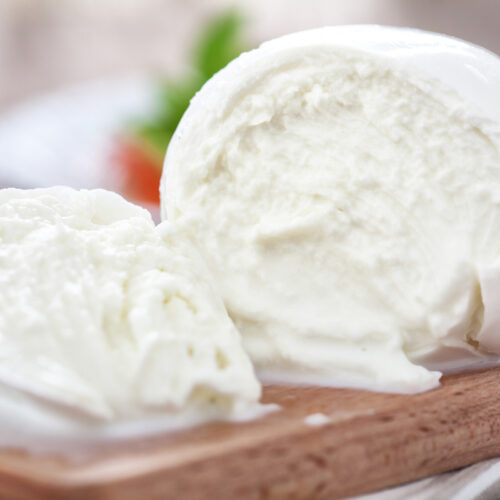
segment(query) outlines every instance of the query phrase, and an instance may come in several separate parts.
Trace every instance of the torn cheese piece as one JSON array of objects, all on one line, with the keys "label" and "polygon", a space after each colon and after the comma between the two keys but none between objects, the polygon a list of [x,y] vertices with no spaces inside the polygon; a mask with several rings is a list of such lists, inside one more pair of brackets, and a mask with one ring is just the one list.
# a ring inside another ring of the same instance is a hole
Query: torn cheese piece
[{"label": "torn cheese piece", "polygon": [[23,435],[40,430],[36,426],[45,426],[45,430],[70,434],[78,427],[155,416],[165,421],[175,414],[184,422],[236,416],[256,406],[260,395],[260,387],[239,336],[211,282],[204,264],[187,237],[167,222],[156,227],[148,212],[127,202],[118,195],[104,190],[77,191],[66,187],[30,190],[0,189],[0,428],[1,441],[17,440],[15,433],[7,431],[19,417]]}]

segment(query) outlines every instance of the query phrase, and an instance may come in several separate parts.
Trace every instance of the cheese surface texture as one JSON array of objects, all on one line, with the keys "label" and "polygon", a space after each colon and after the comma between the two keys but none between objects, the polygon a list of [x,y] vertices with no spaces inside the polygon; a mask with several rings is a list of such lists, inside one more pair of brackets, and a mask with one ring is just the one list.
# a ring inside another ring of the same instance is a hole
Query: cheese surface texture
[{"label": "cheese surface texture", "polygon": [[500,63],[498,57],[482,49],[451,38],[413,30],[372,26],[347,26],[293,34],[269,42],[239,58],[212,78],[193,100],[168,148],[161,187],[163,215],[193,235],[214,277],[229,313],[242,333],[245,347],[261,372],[266,376],[413,393],[436,386],[440,374],[421,365],[443,368],[470,363],[499,353],[498,320],[500,272]]},{"label": "cheese surface texture", "polygon": [[152,415],[196,415],[198,419],[235,415],[255,405],[261,393],[251,364],[241,345],[240,337],[208,279],[205,267],[189,240],[167,223],[156,227],[147,211],[127,202],[118,195],[101,190],[79,191],[60,187],[31,190],[4,189],[0,191],[0,418],[2,435],[16,419],[32,421],[22,429],[28,433],[40,426],[59,428],[63,420],[71,426],[97,424]]}]

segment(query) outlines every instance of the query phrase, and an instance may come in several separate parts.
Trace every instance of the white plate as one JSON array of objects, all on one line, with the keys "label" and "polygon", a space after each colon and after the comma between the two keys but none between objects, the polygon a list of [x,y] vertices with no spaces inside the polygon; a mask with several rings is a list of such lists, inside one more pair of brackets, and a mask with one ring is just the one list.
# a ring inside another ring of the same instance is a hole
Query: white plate
[{"label": "white plate", "polygon": [[129,120],[139,118],[151,112],[154,105],[154,88],[152,80],[144,77],[131,77],[118,79],[98,81],[65,89],[28,102],[0,115],[0,187],[46,187],[54,185],[66,185],[77,188],[112,187],[111,171],[109,161],[114,136],[122,130]]}]

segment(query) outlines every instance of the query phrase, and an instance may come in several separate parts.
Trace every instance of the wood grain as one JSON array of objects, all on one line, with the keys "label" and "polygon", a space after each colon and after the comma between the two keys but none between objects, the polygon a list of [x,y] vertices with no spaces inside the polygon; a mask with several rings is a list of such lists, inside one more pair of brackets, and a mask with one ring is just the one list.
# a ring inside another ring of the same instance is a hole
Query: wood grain
[{"label": "wood grain", "polygon": [[[7,499],[91,499],[96,500],[181,499],[326,499],[330,500],[367,492],[465,466],[500,454],[500,368],[445,377],[441,388],[418,395],[394,395],[328,388],[269,386],[264,390],[264,401],[281,404],[282,410],[256,421],[237,424],[215,423],[187,431],[104,449],[82,461],[70,462],[57,457],[35,457],[12,451],[0,452],[0,497]],[[320,427],[307,426],[304,417],[319,412],[329,415],[331,421]]]}]

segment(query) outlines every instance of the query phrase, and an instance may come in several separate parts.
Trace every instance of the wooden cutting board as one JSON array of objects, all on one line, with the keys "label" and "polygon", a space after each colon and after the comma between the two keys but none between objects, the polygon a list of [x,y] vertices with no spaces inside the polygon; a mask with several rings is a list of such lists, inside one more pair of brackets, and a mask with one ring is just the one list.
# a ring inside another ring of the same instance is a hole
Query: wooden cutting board
[{"label": "wooden cutting board", "polygon": [[[135,443],[103,449],[96,455],[74,463],[56,457],[31,456],[13,451],[0,452],[0,497],[7,499],[58,499],[63,498],[100,500],[265,499],[334,499],[371,491],[472,464],[480,460],[500,455],[500,367],[484,371],[447,376],[439,389],[417,395],[391,395],[329,388],[270,386],[264,389],[264,402],[281,404],[282,410],[255,421],[237,424],[215,423],[179,433],[161,436]],[[311,427],[306,416],[322,412],[330,418],[324,425]]]}]

